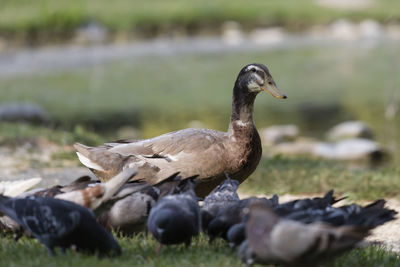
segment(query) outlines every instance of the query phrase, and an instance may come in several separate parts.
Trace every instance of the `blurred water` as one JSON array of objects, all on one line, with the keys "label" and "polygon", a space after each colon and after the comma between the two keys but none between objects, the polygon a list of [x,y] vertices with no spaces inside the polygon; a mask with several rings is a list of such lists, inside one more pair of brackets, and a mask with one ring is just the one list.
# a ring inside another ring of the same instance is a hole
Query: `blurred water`
[{"label": "blurred water", "polygon": [[260,42],[248,40],[233,44],[221,38],[194,38],[176,39],[160,38],[149,41],[136,42],[125,44],[96,45],[88,46],[64,46],[48,48],[31,49],[0,53],[0,76],[6,76],[22,74],[29,74],[49,72],[72,69],[82,67],[87,67],[100,65],[110,61],[124,60],[142,58],[152,56],[169,56],[191,54],[224,53],[229,53],[249,51],[255,52],[258,51],[287,50],[300,49],[308,47],[332,47],[339,46],[360,47],[372,47],[384,43],[396,43],[398,40],[383,36],[377,39],[352,39],[322,38],[309,35],[285,35],[278,39],[267,42]]}]

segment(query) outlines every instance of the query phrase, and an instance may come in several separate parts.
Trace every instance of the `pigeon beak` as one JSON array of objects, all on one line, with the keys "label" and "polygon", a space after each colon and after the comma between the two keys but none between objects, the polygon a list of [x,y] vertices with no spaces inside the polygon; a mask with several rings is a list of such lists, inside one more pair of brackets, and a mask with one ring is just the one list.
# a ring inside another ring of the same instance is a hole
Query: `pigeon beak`
[{"label": "pigeon beak", "polygon": [[287,98],[286,94],[285,94],[278,88],[274,82],[272,84],[268,84],[264,87],[261,87],[262,90],[268,93],[274,97],[276,98],[285,99]]}]

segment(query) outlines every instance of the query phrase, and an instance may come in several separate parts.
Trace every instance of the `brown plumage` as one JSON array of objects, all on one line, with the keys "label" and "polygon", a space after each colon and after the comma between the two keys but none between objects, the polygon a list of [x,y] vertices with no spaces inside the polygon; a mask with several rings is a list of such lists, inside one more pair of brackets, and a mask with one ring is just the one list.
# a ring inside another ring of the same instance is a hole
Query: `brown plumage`
[{"label": "brown plumage", "polygon": [[64,186],[60,185],[56,185],[50,188],[39,190],[41,191],[34,192],[33,196],[34,195],[40,197],[55,197],[56,195],[84,189],[90,185],[91,184],[95,183],[97,182],[90,180],[92,179],[88,176],[81,176],[69,184]]},{"label": "brown plumage", "polygon": [[106,181],[128,167],[135,167],[140,172],[132,180],[139,180],[143,179],[153,185],[177,172],[183,177],[198,175],[198,183],[196,187],[196,193],[200,196],[205,196],[225,178],[224,173],[228,173],[232,178],[242,182],[255,170],[261,157],[261,142],[252,117],[254,101],[257,94],[263,90],[278,98],[287,98],[277,87],[271,76],[267,67],[261,64],[248,64],[240,72],[235,83],[233,91],[232,113],[228,131],[224,132],[206,129],[186,129],[165,134],[154,138],[143,140],[121,140],[98,147],[90,147],[79,144],[75,144],[80,161],[89,168],[101,181]]},{"label": "brown plumage", "polygon": [[104,183],[99,183],[85,188],[80,190],[72,191],[56,195],[55,198],[61,199],[73,202],[89,209],[94,210],[107,201],[111,199],[118,190],[131,178],[136,175],[137,171],[131,167],[130,169],[126,169],[111,179]]}]

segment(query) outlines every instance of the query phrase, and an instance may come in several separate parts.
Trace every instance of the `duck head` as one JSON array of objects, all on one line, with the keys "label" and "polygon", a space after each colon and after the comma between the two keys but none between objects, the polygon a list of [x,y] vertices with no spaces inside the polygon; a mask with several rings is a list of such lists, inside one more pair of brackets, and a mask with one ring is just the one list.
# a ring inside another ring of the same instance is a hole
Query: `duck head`
[{"label": "duck head", "polygon": [[264,91],[268,93],[274,97],[284,99],[288,97],[278,88],[271,75],[268,69],[265,65],[257,63],[249,64],[242,68],[237,78],[236,85],[243,89],[247,89],[251,93],[258,93]]}]

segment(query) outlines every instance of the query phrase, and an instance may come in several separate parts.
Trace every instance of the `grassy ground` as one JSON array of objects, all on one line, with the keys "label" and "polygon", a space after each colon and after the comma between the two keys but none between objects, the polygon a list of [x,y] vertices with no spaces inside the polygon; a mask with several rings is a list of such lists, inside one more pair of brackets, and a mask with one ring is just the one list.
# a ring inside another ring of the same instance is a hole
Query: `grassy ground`
[{"label": "grassy ground", "polygon": [[11,37],[21,37],[36,41],[60,38],[64,39],[72,36],[75,29],[79,26],[94,20],[103,24],[112,31],[122,31],[133,30],[142,35],[152,35],[162,33],[174,29],[183,32],[194,32],[204,29],[215,31],[215,27],[228,20],[236,20],[249,26],[262,25],[279,25],[293,29],[297,29],[317,23],[327,23],[339,18],[345,17],[355,20],[370,18],[383,22],[395,21],[400,19],[400,3],[395,0],[386,0],[374,1],[373,5],[365,9],[345,11],[321,7],[313,0],[291,0],[286,1],[272,0],[268,1],[256,0],[249,2],[240,2],[225,0],[216,2],[211,0],[204,1],[166,0],[147,1],[141,0],[130,1],[122,0],[116,0],[111,3],[105,0],[88,0],[84,1],[74,0],[68,1],[42,0],[33,2],[26,0],[2,0],[0,14],[0,35]]},{"label": "grassy ground", "polygon": [[373,170],[355,170],[350,168],[345,164],[332,161],[327,161],[304,157],[305,158],[293,158],[278,157],[262,160],[257,170],[241,187],[243,191],[252,194],[283,194],[287,193],[294,194],[320,194],[333,188],[338,196],[349,196],[350,199],[355,200],[363,199],[366,200],[372,200],[382,198],[398,197],[398,189],[400,185],[399,177],[400,169],[394,166],[384,167]]},{"label": "grassy ground", "polygon": [[[159,255],[154,252],[158,245],[153,238],[140,235],[133,238],[119,238],[119,242],[123,249],[123,253],[121,257],[110,259],[100,259],[94,256],[89,256],[69,251],[64,255],[59,255],[55,258],[48,257],[46,249],[39,243],[35,240],[22,239],[16,243],[10,238],[3,238],[0,247],[0,251],[2,255],[8,255],[8,257],[2,257],[2,266],[26,266],[28,261],[30,266],[109,266],[113,265],[124,266],[139,266],[143,265],[150,266],[240,266],[240,262],[237,258],[236,252],[232,252],[228,246],[224,241],[219,240],[210,245],[204,235],[194,240],[191,247],[187,249],[183,246],[178,246],[164,247]],[[344,255],[327,265],[331,267],[346,266],[363,266],[367,267],[371,266],[397,266],[400,262],[397,254],[386,251],[378,246],[373,246],[360,249],[356,249]]]}]

